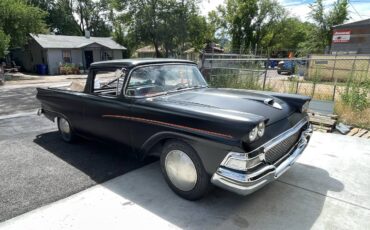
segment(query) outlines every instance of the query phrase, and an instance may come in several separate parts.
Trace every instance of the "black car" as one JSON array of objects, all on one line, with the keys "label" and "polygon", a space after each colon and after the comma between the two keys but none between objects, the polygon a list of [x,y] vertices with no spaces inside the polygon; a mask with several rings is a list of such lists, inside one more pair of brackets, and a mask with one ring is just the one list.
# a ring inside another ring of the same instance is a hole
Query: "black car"
[{"label": "black car", "polygon": [[208,192],[212,184],[243,195],[250,194],[283,174],[296,160],[306,147],[312,133],[312,129],[307,117],[306,111],[310,98],[305,96],[244,90],[209,88],[195,63],[184,60],[158,59],[127,59],[92,63],[86,84],[73,83],[67,88],[38,88],[37,98],[42,102],[39,113],[56,122],[63,140],[71,143],[76,136],[93,137],[129,146],[141,159],[151,155],[160,157],[160,163],[165,179],[172,190],[182,197],[191,200],[198,199]]}]

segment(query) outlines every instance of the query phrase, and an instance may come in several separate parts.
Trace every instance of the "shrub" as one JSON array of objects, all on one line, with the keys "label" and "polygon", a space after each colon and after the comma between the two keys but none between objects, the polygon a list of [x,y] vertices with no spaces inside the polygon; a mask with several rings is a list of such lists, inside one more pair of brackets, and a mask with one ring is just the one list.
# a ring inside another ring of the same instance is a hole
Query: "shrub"
[{"label": "shrub", "polygon": [[79,67],[73,64],[69,63],[66,63],[59,66],[59,73],[62,74],[79,74],[80,72]]},{"label": "shrub", "polygon": [[345,104],[349,106],[353,109],[357,111],[362,111],[368,108],[370,104],[369,100],[370,88],[370,80],[367,76],[363,74],[359,75],[354,75],[353,72],[352,72],[348,79],[346,86],[345,91],[341,96],[342,99]]},{"label": "shrub", "polygon": [[262,90],[262,85],[260,81],[264,79],[261,76],[262,71],[253,71],[238,69],[212,69],[211,71],[207,72],[206,77],[208,84],[213,87],[224,88],[250,89],[255,89]]}]

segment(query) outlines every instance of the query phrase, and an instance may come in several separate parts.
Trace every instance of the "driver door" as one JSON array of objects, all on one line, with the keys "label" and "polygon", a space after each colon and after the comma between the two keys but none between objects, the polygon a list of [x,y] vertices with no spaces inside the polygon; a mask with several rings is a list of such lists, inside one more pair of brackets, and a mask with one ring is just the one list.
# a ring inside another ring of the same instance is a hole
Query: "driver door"
[{"label": "driver door", "polygon": [[86,95],[84,102],[85,113],[84,118],[84,124],[85,132],[90,135],[104,139],[111,140],[130,146],[130,122],[124,119],[120,119],[115,117],[129,114],[130,110],[130,101],[124,98],[121,93],[125,80],[126,73],[120,72],[120,68],[101,69],[92,70],[94,84],[90,93]]}]

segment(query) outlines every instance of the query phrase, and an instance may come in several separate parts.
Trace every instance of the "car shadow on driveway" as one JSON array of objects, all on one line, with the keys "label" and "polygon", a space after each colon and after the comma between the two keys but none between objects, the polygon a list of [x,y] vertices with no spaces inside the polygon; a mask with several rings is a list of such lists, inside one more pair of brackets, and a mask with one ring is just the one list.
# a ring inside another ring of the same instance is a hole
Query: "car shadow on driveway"
[{"label": "car shadow on driveway", "polygon": [[[195,229],[311,229],[322,214],[324,204],[330,206],[335,206],[335,200],[328,200],[327,192],[341,192],[344,188],[343,183],[331,177],[326,170],[297,162],[289,171],[278,180],[270,184],[258,191],[248,196],[243,197],[221,189],[216,188],[207,196],[197,202],[191,202],[183,199],[174,194],[166,184],[161,174],[159,163],[156,162],[140,169],[101,184],[106,188],[128,201],[122,203],[123,206],[136,205],[180,228]],[[140,162],[128,155],[118,153],[117,146],[110,146],[90,141],[83,140],[75,144],[64,144],[57,136],[58,132],[52,132],[39,135],[35,140],[36,143],[64,161],[81,171],[99,183],[149,163],[154,160],[152,158],[145,162]]]},{"label": "car shadow on driveway", "polygon": [[[139,173],[135,171],[122,177],[117,178],[113,180],[123,180],[112,183],[105,183],[104,186],[117,194],[175,225],[181,228],[192,229],[242,229],[246,228],[255,229],[311,229],[313,225],[321,213],[326,197],[326,192],[331,191],[339,192],[344,189],[344,185],[339,181],[331,177],[326,170],[297,163],[293,166],[298,170],[303,167],[307,173],[307,166],[313,173],[304,175],[301,180],[310,179],[320,185],[320,192],[311,192],[309,188],[300,187],[295,185],[293,180],[290,185],[285,182],[276,181],[266,186],[260,190],[248,196],[243,197],[221,189],[216,188],[209,194],[201,200],[194,202],[187,201],[177,196],[169,189],[161,175],[158,162],[154,164],[141,169]],[[314,172],[315,178],[309,178]],[[325,184],[320,182],[325,180]],[[315,186],[314,182],[311,186]]]},{"label": "car shadow on driveway", "polygon": [[105,181],[133,170],[148,164],[154,161],[154,158],[149,158],[144,161],[140,161],[131,154],[127,154],[131,150],[115,145],[110,145],[95,141],[91,141],[80,138],[73,144],[63,142],[58,132],[50,132],[38,135],[35,139],[34,142],[56,156],[84,173],[97,183],[101,183]]},{"label": "car shadow on driveway", "polygon": [[[57,131],[47,131],[41,134],[37,131],[31,132],[32,127],[26,121],[22,120],[22,126],[13,126],[18,129],[25,127],[26,131],[13,138],[7,134],[1,136],[6,137],[5,141],[1,140],[0,151],[0,222],[1,222],[50,203],[70,196],[86,189],[90,187],[126,173],[152,162],[152,158],[145,161],[140,161],[125,153],[126,150],[113,146],[102,144],[92,141],[81,140],[75,144],[68,144],[62,141]],[[33,123],[34,127],[42,125],[35,120],[28,121]]]}]

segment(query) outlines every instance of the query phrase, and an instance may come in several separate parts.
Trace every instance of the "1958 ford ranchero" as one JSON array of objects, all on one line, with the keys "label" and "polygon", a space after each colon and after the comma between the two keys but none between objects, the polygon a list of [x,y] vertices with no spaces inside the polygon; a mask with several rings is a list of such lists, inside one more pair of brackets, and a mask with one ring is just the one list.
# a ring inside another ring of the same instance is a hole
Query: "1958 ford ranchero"
[{"label": "1958 ford ranchero", "polygon": [[191,200],[199,199],[208,192],[212,184],[242,195],[250,194],[283,174],[299,157],[309,142],[312,131],[306,112],[310,98],[305,96],[243,90],[209,88],[195,63],[183,60],[159,59],[127,59],[92,63],[86,84],[74,83],[68,88],[38,88],[37,98],[42,102],[39,112],[57,123],[62,139],[67,142],[72,142],[76,136],[95,137],[128,146],[141,158],[151,155],[159,156],[163,174],[170,188],[181,197]]}]

